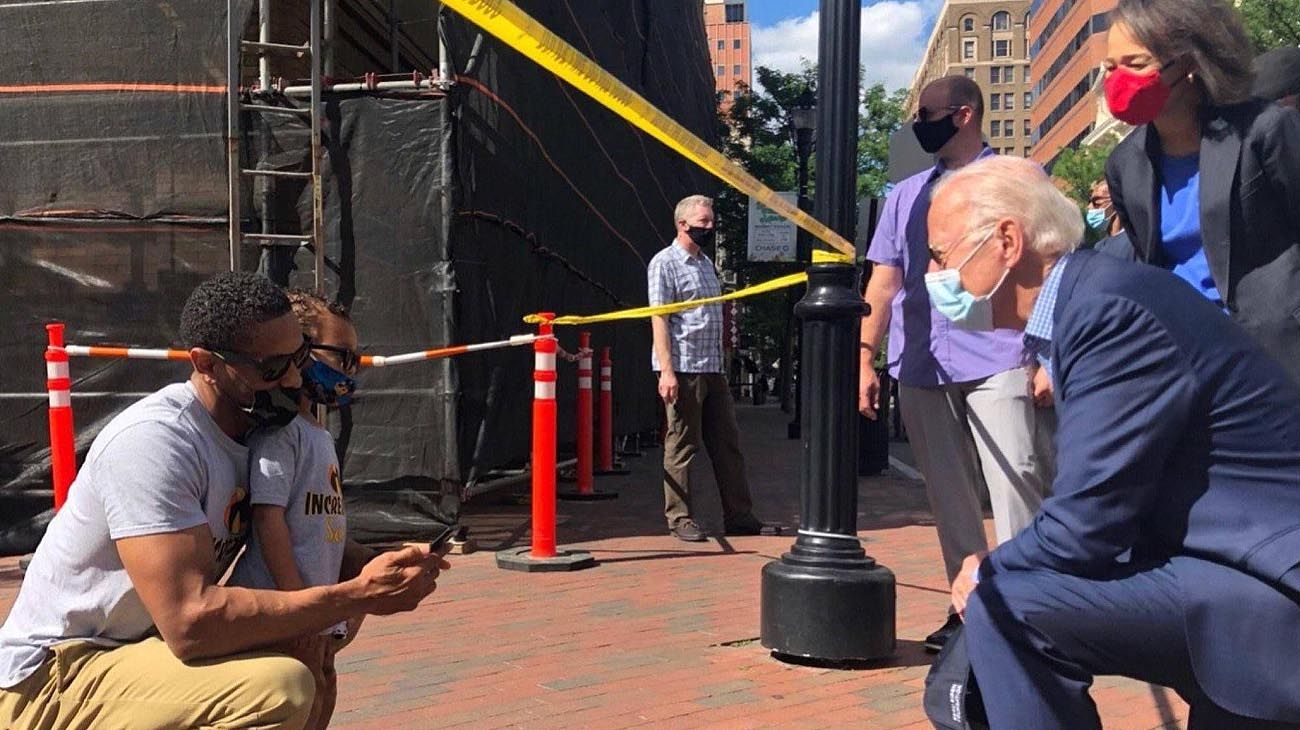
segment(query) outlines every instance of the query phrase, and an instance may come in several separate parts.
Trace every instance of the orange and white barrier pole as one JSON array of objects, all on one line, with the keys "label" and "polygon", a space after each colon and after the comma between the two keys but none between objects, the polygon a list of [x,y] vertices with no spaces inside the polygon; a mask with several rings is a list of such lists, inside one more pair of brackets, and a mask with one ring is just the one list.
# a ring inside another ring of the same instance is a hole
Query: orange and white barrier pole
[{"label": "orange and white barrier pole", "polygon": [[534,344],[535,359],[532,440],[532,542],[529,556],[534,559],[554,558],[556,554],[556,364],[557,341],[553,338],[551,321],[554,313],[542,313],[544,320],[539,326],[539,332]]},{"label": "orange and white barrier pole", "polygon": [[54,505],[56,510],[60,509],[67,499],[69,488],[76,475],[76,458],[74,428],[70,394],[71,382],[69,364],[69,354],[64,348],[64,323],[51,323],[46,325],[48,346],[44,356],[46,360],[50,443]]},{"label": "orange and white barrier pole", "polygon": [[590,346],[590,332],[579,332],[579,355],[577,371],[578,386],[576,404],[576,418],[577,493],[580,497],[594,493],[593,434],[592,352]]},{"label": "orange and white barrier pole", "polygon": [[600,391],[599,397],[598,442],[598,467],[596,473],[600,475],[613,475],[626,474],[630,472],[614,461],[614,436],[612,386],[612,347],[602,347],[599,381]]},{"label": "orange and white barrier pole", "polygon": [[600,390],[599,401],[599,467],[602,472],[610,472],[614,469],[613,446],[612,369],[611,347],[606,346],[602,348],[599,379]]}]

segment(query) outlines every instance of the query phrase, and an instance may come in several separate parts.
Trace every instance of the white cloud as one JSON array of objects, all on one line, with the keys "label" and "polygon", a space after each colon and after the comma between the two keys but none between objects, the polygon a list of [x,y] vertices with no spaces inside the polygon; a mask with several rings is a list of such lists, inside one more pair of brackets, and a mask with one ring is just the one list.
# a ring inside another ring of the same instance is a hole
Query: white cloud
[{"label": "white cloud", "polygon": [[[861,62],[865,70],[865,85],[882,82],[891,90],[909,86],[924,52],[941,0],[883,0],[862,8],[861,31]],[[754,66],[766,66],[786,72],[793,72],[802,69],[802,60],[815,61],[817,56],[819,12],[815,11],[808,16],[783,20],[772,26],[754,26],[751,30]]]}]

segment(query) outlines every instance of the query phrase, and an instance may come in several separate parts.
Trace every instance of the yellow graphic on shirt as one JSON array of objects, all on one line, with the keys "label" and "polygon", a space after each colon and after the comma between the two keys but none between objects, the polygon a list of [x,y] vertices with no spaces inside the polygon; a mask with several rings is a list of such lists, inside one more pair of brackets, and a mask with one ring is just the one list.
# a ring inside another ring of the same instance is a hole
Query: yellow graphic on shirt
[{"label": "yellow graphic on shirt", "polygon": [[328,469],[326,482],[330,485],[331,492],[307,492],[304,504],[304,512],[306,516],[323,515],[341,516],[345,514],[345,507],[342,492],[342,484],[337,464],[331,464]]},{"label": "yellow graphic on shirt", "polygon": [[237,486],[232,493],[223,515],[223,523],[230,537],[242,537],[251,521],[251,506],[249,500],[249,490],[243,486]]},{"label": "yellow graphic on shirt", "polygon": [[334,517],[330,516],[326,516],[324,525],[325,531],[325,542],[333,544],[341,543],[344,541],[346,532],[345,526],[339,522],[336,522]]}]

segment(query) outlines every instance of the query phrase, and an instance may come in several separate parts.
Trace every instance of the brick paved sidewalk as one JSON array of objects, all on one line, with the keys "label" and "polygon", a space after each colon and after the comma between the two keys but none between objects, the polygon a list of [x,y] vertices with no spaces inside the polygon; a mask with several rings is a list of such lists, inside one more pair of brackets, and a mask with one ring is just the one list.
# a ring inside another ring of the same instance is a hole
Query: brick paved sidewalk
[{"label": "brick paved sidewalk", "polygon": [[[860,480],[860,526],[868,552],[894,571],[898,581],[898,651],[891,660],[866,669],[834,670],[789,665],[774,660],[758,645],[760,569],[789,546],[792,537],[739,537],[688,545],[669,536],[663,523],[656,450],[643,457],[626,461],[633,474],[600,479],[599,488],[621,493],[616,501],[560,504],[559,542],[591,551],[600,564],[591,570],[565,574],[524,574],[496,569],[492,550],[527,542],[527,507],[482,501],[470,504],[465,520],[483,551],[456,557],[431,600],[410,615],[369,619],[359,639],[339,657],[340,699],[333,727],[342,729],[507,728],[620,728],[642,726],[669,728],[864,728],[927,727],[919,702],[929,658],[919,641],[943,621],[948,594],[922,486],[894,475]],[[773,407],[741,407],[738,414],[759,517],[797,525],[799,444],[784,439],[785,416]],[[1107,729],[1182,728],[1187,708],[1172,692],[1128,680],[1103,678],[1093,690]],[[720,529],[720,512],[708,468],[699,468],[696,514],[704,528]],[[7,610],[18,587],[15,559],[0,560],[0,610]]]}]

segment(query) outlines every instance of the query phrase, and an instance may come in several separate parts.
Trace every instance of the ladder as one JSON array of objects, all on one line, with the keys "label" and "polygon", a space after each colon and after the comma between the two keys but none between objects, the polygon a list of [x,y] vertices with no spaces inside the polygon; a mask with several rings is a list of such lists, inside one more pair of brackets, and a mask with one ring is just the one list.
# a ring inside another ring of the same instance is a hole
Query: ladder
[{"label": "ladder", "polygon": [[[232,271],[239,269],[242,249],[247,241],[265,247],[308,248],[314,255],[314,288],[317,295],[325,295],[325,264],[323,230],[323,191],[321,176],[323,149],[321,141],[322,51],[322,17],[326,0],[310,0],[309,40],[301,46],[270,41],[270,0],[258,0],[259,38],[255,41],[243,39],[243,17],[237,17],[238,0],[227,0],[228,58],[227,123],[229,264]],[[311,171],[305,172],[243,167],[241,116],[243,112],[266,114],[285,114],[310,117]],[[261,233],[243,232],[241,207],[243,182],[247,178],[265,178],[270,188],[277,179],[306,179],[312,192],[312,221],[310,234],[280,234],[271,232],[265,210]],[[264,96],[271,93],[270,57],[275,54],[308,58],[310,69],[310,101],[307,109],[256,102],[254,95],[241,92],[242,62],[245,54],[256,54],[259,59],[259,93]]]}]

